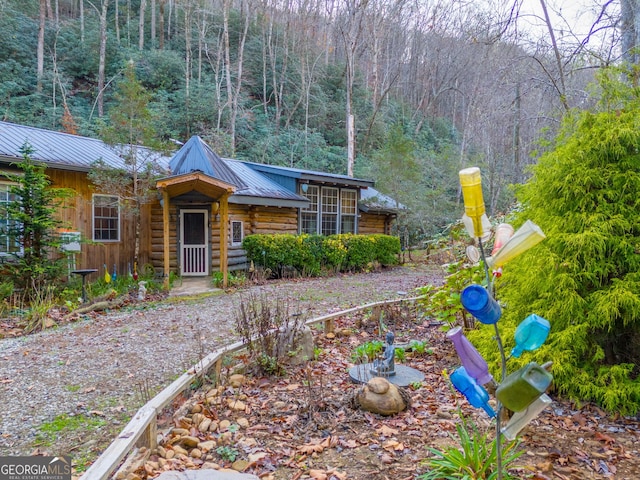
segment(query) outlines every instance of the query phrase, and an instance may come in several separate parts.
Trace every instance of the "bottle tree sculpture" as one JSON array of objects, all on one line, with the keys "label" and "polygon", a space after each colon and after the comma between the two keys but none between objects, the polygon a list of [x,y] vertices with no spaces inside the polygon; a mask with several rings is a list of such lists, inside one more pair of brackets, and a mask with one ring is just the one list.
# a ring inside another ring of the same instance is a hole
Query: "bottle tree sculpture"
[{"label": "bottle tree sculpture", "polygon": [[[538,226],[529,221],[516,231],[508,224],[498,225],[491,257],[487,258],[484,251],[483,242],[490,238],[490,223],[486,217],[482,192],[481,173],[479,167],[470,167],[459,172],[465,208],[464,221],[470,233],[477,240],[486,275],[486,286],[471,284],[461,292],[461,302],[464,308],[481,323],[494,326],[495,337],[501,360],[501,381],[497,384],[489,372],[487,362],[464,335],[461,327],[454,327],[446,335],[454,344],[462,365],[452,373],[450,379],[456,390],[463,394],[472,406],[483,409],[489,416],[496,419],[497,479],[502,480],[501,435],[510,440],[515,439],[519,431],[552,402],[545,392],[552,382],[552,376],[545,367],[533,362],[507,376],[506,364],[507,360],[498,327],[498,323],[502,313],[499,303],[494,299],[492,279],[500,275],[503,265],[513,258],[534,246],[546,237]],[[533,313],[519,324],[515,333],[515,345],[510,356],[519,357],[525,352],[539,348],[547,338],[550,328],[549,321]],[[515,413],[503,429],[501,423],[501,411],[504,406]],[[495,394],[497,406],[495,410],[489,405],[489,394],[483,385],[491,386]],[[493,270],[493,275],[489,275],[489,267]]]}]

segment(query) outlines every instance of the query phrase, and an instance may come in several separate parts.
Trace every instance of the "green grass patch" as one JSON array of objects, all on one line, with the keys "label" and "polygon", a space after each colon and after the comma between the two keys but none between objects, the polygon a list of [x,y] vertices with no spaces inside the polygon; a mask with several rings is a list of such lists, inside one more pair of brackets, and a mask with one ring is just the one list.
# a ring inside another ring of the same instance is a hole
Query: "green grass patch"
[{"label": "green grass patch", "polygon": [[56,416],[51,422],[44,423],[40,426],[39,431],[36,437],[36,444],[44,446],[52,446],[60,436],[67,436],[70,432],[79,431],[83,432],[100,428],[106,425],[106,421],[98,417],[82,415],[71,415],[64,414]]}]

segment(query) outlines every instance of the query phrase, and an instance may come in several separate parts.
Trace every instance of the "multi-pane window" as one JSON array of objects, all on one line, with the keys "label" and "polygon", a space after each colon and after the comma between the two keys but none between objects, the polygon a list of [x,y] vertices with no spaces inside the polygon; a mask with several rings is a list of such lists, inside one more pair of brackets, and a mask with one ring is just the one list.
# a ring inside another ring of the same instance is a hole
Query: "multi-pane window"
[{"label": "multi-pane window", "polygon": [[322,187],[321,192],[321,235],[330,235],[338,233],[337,223],[338,217],[338,204],[339,192],[338,188],[328,187]]},{"label": "multi-pane window", "polygon": [[358,191],[333,187],[321,187],[313,185],[305,185],[305,189],[301,189],[300,193],[308,198],[310,203],[308,207],[300,210],[300,233],[330,235],[340,233],[357,233],[357,207]]},{"label": "multi-pane window", "polygon": [[231,242],[232,246],[237,246],[242,244],[243,238],[243,222],[239,221],[231,221]]},{"label": "multi-pane window", "polygon": [[357,192],[354,190],[341,190],[341,210],[340,214],[341,220],[341,224],[340,233],[356,233],[357,199]]},{"label": "multi-pane window", "polygon": [[300,193],[309,199],[309,205],[306,209],[302,209],[300,222],[301,228],[301,233],[314,234],[318,234],[318,217],[319,195],[319,187],[309,185],[306,192],[303,191]]},{"label": "multi-pane window", "polygon": [[117,196],[105,195],[99,195],[97,194],[93,196],[93,241],[120,241],[120,218],[119,199]]},{"label": "multi-pane window", "polygon": [[20,246],[16,239],[10,234],[10,230],[13,225],[11,224],[7,208],[9,204],[17,200],[16,196],[10,192],[11,184],[4,184],[0,184],[0,255],[3,255],[20,252]]}]

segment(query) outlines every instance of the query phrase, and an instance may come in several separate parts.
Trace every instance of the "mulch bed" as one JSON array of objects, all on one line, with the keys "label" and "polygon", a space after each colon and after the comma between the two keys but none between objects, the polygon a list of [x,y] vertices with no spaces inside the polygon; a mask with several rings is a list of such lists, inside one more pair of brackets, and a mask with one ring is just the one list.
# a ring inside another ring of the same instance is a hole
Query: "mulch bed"
[{"label": "mulch bed", "polygon": [[[393,416],[386,417],[361,411],[353,406],[353,396],[361,386],[351,382],[347,374],[354,349],[366,341],[379,339],[380,319],[361,316],[337,319],[335,336],[316,331],[315,342],[321,353],[316,360],[297,366],[289,366],[282,377],[264,377],[247,374],[241,386],[202,387],[190,398],[184,398],[176,414],[167,416],[158,428],[165,434],[162,445],[130,478],[151,479],[163,471],[197,468],[228,468],[253,474],[265,479],[380,479],[409,480],[426,471],[425,459],[433,456],[428,447],[441,449],[456,442],[454,437],[460,413],[473,420],[481,431],[492,432],[496,427],[482,411],[473,408],[452,389],[442,372],[458,366],[457,355],[437,324],[416,321],[412,311],[402,308],[395,312],[385,312],[382,319],[385,326],[396,333],[398,344],[414,340],[426,341],[432,352],[422,355],[407,354],[406,364],[426,374],[422,385],[407,389],[412,401],[410,409]],[[521,465],[510,472],[520,478],[574,480],[603,478],[640,479],[640,470],[637,465],[638,424],[631,419],[611,418],[596,408],[586,406],[579,410],[566,402],[556,401],[522,432],[520,448],[525,452],[514,464]]]}]

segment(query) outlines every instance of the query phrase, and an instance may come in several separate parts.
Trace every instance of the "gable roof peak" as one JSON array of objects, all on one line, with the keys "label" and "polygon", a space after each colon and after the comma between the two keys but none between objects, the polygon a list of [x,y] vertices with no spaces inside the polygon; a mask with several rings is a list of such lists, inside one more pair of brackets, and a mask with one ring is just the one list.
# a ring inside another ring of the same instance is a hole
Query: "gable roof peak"
[{"label": "gable roof peak", "polygon": [[212,177],[241,188],[246,186],[242,179],[234,173],[234,172],[218,154],[213,151],[209,145],[197,135],[194,135],[174,154],[169,163],[172,175],[180,175],[199,171]]}]

